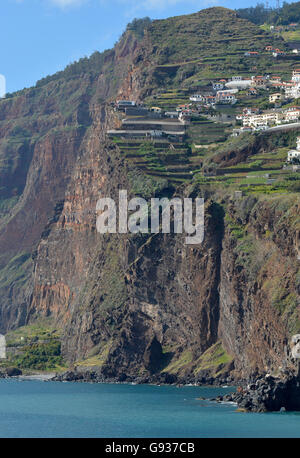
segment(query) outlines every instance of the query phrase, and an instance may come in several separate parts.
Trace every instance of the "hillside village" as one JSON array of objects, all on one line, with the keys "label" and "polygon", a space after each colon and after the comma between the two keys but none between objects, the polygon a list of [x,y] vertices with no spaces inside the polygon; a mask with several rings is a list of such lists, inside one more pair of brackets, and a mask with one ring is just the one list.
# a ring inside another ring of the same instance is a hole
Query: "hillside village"
[{"label": "hillside village", "polygon": [[[254,100],[254,105],[241,107],[241,113],[235,115],[235,122],[243,126],[239,129],[233,129],[232,135],[236,136],[244,132],[259,131],[280,125],[300,121],[300,106],[289,104],[292,100],[300,98],[300,69],[294,69],[290,81],[283,81],[281,77],[268,75],[262,76],[252,76],[248,79],[238,76],[232,76],[230,80],[223,79],[211,82],[211,87],[207,87],[200,93],[194,94],[189,97],[189,102],[179,105],[172,111],[164,111],[159,107],[145,108],[143,103],[138,104],[134,101],[127,101],[121,100],[116,103],[117,110],[125,112],[129,116],[136,116],[151,115],[157,118],[162,117],[176,119],[184,124],[191,121],[193,117],[202,116],[215,117],[211,109],[217,112],[221,105],[235,105],[239,100],[239,91],[243,95],[251,96]],[[255,99],[259,91],[264,91],[268,96],[269,105],[274,107],[267,110],[255,106]],[[142,124],[142,121],[131,121],[125,118],[122,122],[123,125]],[[111,134],[120,135],[125,134],[122,130],[109,132]],[[139,132],[126,131],[127,136],[130,132],[136,136]],[[160,124],[168,125],[167,121],[160,121]],[[228,115],[226,121],[233,119]],[[181,128],[181,137],[183,133]]]},{"label": "hillside village", "polygon": [[[145,170],[148,175],[167,178],[175,183],[189,179],[215,181],[221,178],[211,178],[215,175],[223,175],[223,182],[234,183],[244,188],[252,185],[256,186],[261,184],[272,185],[282,174],[300,171],[300,145],[298,136],[296,149],[282,148],[272,152],[272,167],[268,167],[271,163],[270,156],[252,162],[252,167],[244,163],[230,170],[221,168],[214,170],[205,166],[206,157],[216,146],[229,143],[231,137],[263,135],[269,132],[287,131],[300,127],[300,108],[297,104],[300,94],[300,68],[295,68],[288,80],[276,75],[256,75],[246,76],[234,75],[230,78],[223,78],[212,80],[195,93],[191,88],[185,91],[177,91],[168,90],[164,93],[159,93],[143,101],[121,100],[112,103],[118,121],[116,128],[108,131],[108,135],[120,148],[123,153],[140,168]],[[169,93],[171,98],[183,102],[175,104],[166,104]],[[266,107],[262,108],[262,98]]]}]

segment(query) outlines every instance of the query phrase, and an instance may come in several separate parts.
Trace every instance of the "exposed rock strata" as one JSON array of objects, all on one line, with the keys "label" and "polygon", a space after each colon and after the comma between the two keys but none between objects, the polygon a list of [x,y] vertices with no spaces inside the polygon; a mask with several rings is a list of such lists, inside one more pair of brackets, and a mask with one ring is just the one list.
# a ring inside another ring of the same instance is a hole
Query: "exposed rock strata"
[{"label": "exposed rock strata", "polygon": [[[202,383],[213,380],[228,381],[274,371],[286,364],[286,347],[289,336],[299,330],[299,198],[290,196],[236,199],[231,193],[204,190],[192,184],[180,192],[190,196],[204,196],[206,200],[205,242],[199,246],[186,246],[182,236],[153,235],[145,236],[113,235],[102,237],[95,231],[96,201],[102,195],[116,198],[119,189],[126,188],[133,194],[133,177],[141,179],[138,171],[121,157],[120,151],[107,140],[105,133],[119,122],[109,103],[119,97],[139,100],[169,79],[158,64],[173,58],[167,48],[159,49],[152,44],[150,30],[141,42],[128,32],[113,50],[105,52],[92,67],[86,63],[83,71],[73,69],[73,73],[55,77],[0,104],[0,134],[1,146],[5,159],[12,156],[5,143],[20,142],[14,150],[16,167],[1,172],[0,181],[11,206],[0,221],[1,315],[0,332],[47,318],[62,331],[62,351],[67,362],[82,367],[83,379],[94,376],[100,380],[151,380],[181,383],[185,381]],[[252,148],[216,157],[218,165],[231,165],[265,147],[260,138]],[[223,9],[217,9],[214,26],[219,34],[223,33]],[[183,27],[182,40],[194,39],[195,32]],[[159,190],[161,195],[170,195],[176,191],[164,184]],[[228,28],[236,16],[231,11],[226,17]],[[197,21],[207,17],[207,11],[196,16]],[[203,42],[202,52],[207,44]]]}]

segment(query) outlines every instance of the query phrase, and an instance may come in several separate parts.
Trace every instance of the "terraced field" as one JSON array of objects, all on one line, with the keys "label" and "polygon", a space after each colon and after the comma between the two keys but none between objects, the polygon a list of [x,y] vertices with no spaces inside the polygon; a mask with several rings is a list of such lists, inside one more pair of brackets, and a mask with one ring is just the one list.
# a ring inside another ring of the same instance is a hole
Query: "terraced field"
[{"label": "terraced field", "polygon": [[192,155],[190,147],[187,143],[172,143],[166,140],[127,140],[115,139],[115,142],[124,156],[134,165],[150,176],[163,177],[167,178],[172,183],[178,183],[189,179],[200,170],[202,163],[201,156]]},{"label": "terraced field", "polygon": [[218,168],[216,172],[216,176],[204,176],[201,174],[196,174],[194,178],[197,182],[208,185],[221,185],[232,188],[234,190],[241,190],[246,193],[259,192],[265,193],[284,192],[288,192],[293,188],[299,186],[299,173],[295,172],[289,167],[284,166],[289,148],[283,147],[270,152],[249,157],[247,161],[241,162],[234,166],[222,168]]}]

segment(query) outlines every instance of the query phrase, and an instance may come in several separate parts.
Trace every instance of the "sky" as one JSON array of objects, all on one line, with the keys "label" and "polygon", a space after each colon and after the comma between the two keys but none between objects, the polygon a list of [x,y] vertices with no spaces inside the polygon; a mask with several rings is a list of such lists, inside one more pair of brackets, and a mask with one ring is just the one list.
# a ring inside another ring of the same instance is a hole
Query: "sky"
[{"label": "sky", "polygon": [[[257,0],[0,0],[0,16],[1,20],[0,35],[0,74],[6,78],[6,91],[11,92],[32,86],[41,78],[64,69],[66,65],[84,56],[88,56],[96,50],[101,51],[113,47],[131,19],[148,16],[154,19],[192,13],[211,6],[223,6],[235,9],[241,7],[256,6]],[[270,0],[269,5],[275,4],[275,0]]]}]

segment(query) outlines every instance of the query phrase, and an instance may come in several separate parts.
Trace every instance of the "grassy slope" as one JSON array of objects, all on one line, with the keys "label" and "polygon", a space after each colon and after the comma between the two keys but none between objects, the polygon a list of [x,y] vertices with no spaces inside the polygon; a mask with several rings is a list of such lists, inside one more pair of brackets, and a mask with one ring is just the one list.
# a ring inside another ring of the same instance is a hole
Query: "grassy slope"
[{"label": "grassy slope", "polygon": [[[171,65],[178,65],[179,70],[173,83],[183,85],[190,84],[200,78],[204,79],[231,76],[232,71],[246,74],[254,64],[258,63],[258,71],[264,64],[266,69],[266,62],[270,63],[264,49],[269,44],[285,49],[286,47],[282,39],[278,39],[255,25],[243,19],[237,17],[233,11],[223,8],[209,8],[192,15],[175,17],[160,21],[154,21],[149,30],[149,37],[153,45],[157,50],[152,62],[159,66],[159,70],[163,71],[166,65],[165,71],[171,73]],[[263,54],[263,60],[244,59],[244,51],[257,51]],[[189,68],[184,68],[189,64]]]},{"label": "grassy slope", "polygon": [[64,363],[61,355],[60,340],[60,332],[53,325],[50,319],[45,318],[33,324],[21,327],[13,331],[9,331],[6,335],[7,353],[7,360],[0,363],[0,368],[10,367],[12,366],[20,368],[26,372],[39,371],[58,371],[64,368]]}]

